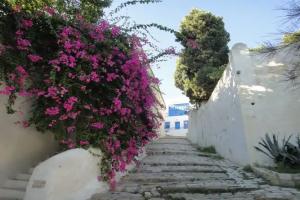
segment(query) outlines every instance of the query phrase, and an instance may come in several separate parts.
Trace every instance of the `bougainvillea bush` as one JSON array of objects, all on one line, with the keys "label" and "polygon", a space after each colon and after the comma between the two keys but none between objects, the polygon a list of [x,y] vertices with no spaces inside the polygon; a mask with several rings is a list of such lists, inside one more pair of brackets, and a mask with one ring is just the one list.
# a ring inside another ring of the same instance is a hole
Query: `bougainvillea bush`
[{"label": "bougainvillea bush", "polygon": [[100,148],[104,155],[102,159],[102,172],[104,180],[110,180],[113,185],[115,172],[125,170],[127,164],[133,161],[138,154],[140,149],[152,139],[157,136],[156,131],[160,124],[159,115],[153,110],[158,103],[151,87],[159,83],[157,79],[149,75],[149,63],[146,55],[143,50],[140,39],[123,31],[118,27],[110,24],[106,21],[101,21],[96,25],[88,23],[79,15],[75,20],[69,21],[57,14],[55,10],[47,8],[46,10],[30,14],[17,9],[13,9],[6,4],[2,4],[0,9],[0,24],[1,34],[0,38],[1,94],[9,96],[8,105],[9,114],[15,112],[13,105],[16,98],[23,96],[30,98],[33,103],[29,120],[23,122],[24,126],[34,126],[41,131],[51,131],[64,147],[69,148],[81,147],[86,148],[91,146]]}]

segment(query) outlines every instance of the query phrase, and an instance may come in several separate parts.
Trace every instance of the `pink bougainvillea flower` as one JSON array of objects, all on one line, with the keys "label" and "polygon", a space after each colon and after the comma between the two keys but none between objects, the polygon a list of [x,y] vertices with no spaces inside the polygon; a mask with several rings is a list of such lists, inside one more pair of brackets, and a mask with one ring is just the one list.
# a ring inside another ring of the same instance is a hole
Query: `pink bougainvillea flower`
[{"label": "pink bougainvillea flower", "polygon": [[121,31],[119,27],[115,26],[113,26],[111,32],[113,37],[115,37],[119,36]]},{"label": "pink bougainvillea flower", "polygon": [[21,22],[22,27],[24,28],[28,28],[32,27],[33,23],[32,20],[29,20],[23,19]]},{"label": "pink bougainvillea flower", "polygon": [[64,115],[66,114],[62,115],[59,117],[59,120],[63,121],[68,119],[68,115]]},{"label": "pink bougainvillea flower", "polygon": [[76,119],[77,117],[80,113],[80,111],[76,112],[70,112],[67,114],[68,118],[72,119]]},{"label": "pink bougainvillea flower", "polygon": [[86,86],[81,86],[80,89],[82,91],[86,91]]},{"label": "pink bougainvillea flower", "polygon": [[34,63],[39,61],[43,59],[42,57],[37,55],[31,54],[29,54],[28,57],[31,62],[35,62]]},{"label": "pink bougainvillea flower", "polygon": [[113,102],[115,110],[120,110],[122,105],[122,103],[118,98],[114,98]]},{"label": "pink bougainvillea flower", "polygon": [[77,145],[73,142],[71,142],[68,144],[68,148],[71,149],[75,148],[76,146]]},{"label": "pink bougainvillea flower", "polygon": [[86,103],[83,107],[88,110],[91,110],[91,106],[87,104]]},{"label": "pink bougainvillea flower", "polygon": [[48,13],[50,15],[54,15],[55,13],[55,9],[48,6],[47,5],[44,9],[44,11]]},{"label": "pink bougainvillea flower", "polygon": [[122,160],[120,162],[120,166],[119,167],[121,172],[125,172],[126,170],[126,162]]},{"label": "pink bougainvillea flower", "polygon": [[30,126],[30,124],[27,120],[23,120],[25,121],[22,121],[22,124],[23,128],[26,128]]},{"label": "pink bougainvillea flower", "polygon": [[109,82],[113,81],[114,80],[118,77],[118,75],[114,73],[107,73],[107,78],[105,79]]},{"label": "pink bougainvillea flower", "polygon": [[100,129],[104,128],[104,124],[101,122],[97,122],[93,123],[89,126],[92,126],[90,127],[96,129]]},{"label": "pink bougainvillea flower", "polygon": [[99,24],[98,26],[102,32],[103,31],[104,31],[108,29],[110,25],[109,24],[106,20],[102,20]]},{"label": "pink bougainvillea flower", "polygon": [[32,93],[24,90],[22,90],[18,92],[18,95],[24,97],[29,97],[33,95]]},{"label": "pink bougainvillea flower", "polygon": [[29,50],[27,49],[31,46],[31,42],[29,40],[25,39],[18,38],[17,41],[17,48],[21,50]]},{"label": "pink bougainvillea flower", "polygon": [[78,98],[73,96],[71,97],[70,97],[65,101],[63,106],[66,110],[68,112],[72,110],[75,103],[78,102]]},{"label": "pink bougainvillea flower", "polygon": [[45,114],[50,116],[54,116],[58,115],[60,111],[58,107],[50,107],[46,109]]},{"label": "pink bougainvillea flower", "polygon": [[90,74],[90,78],[92,82],[93,81],[97,83],[100,81],[99,75],[94,71]]},{"label": "pink bougainvillea flower", "polygon": [[16,89],[14,86],[4,86],[6,87],[2,90],[0,90],[0,94],[6,95],[10,95],[12,92],[13,91]]},{"label": "pink bougainvillea flower", "polygon": [[81,146],[88,145],[90,144],[88,143],[90,142],[81,140],[80,143]]},{"label": "pink bougainvillea flower", "polygon": [[69,126],[68,128],[67,126],[67,131],[69,134],[74,133],[74,132],[76,129],[76,127],[74,126]]},{"label": "pink bougainvillea flower", "polygon": [[48,94],[45,96],[49,97],[56,98],[58,94],[58,90],[57,87],[53,86],[52,86],[48,88]]}]

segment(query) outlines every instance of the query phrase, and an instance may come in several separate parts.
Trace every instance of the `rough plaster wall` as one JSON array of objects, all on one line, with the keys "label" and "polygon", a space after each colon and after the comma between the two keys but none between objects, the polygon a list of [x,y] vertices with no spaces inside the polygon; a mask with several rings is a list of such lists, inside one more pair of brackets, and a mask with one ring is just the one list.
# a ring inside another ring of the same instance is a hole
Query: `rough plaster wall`
[{"label": "rough plaster wall", "polygon": [[295,54],[296,51],[292,47],[284,49],[272,56],[249,54],[245,45],[240,52],[235,52],[236,63],[234,63],[235,66],[240,67],[241,73],[237,80],[239,83],[239,94],[241,101],[242,114],[244,119],[245,129],[251,163],[258,163],[262,165],[271,165],[272,161],[262,154],[257,152],[253,147],[258,144],[259,140],[267,133],[276,133],[280,139],[294,133],[299,133],[300,127],[299,119],[300,115],[300,87],[294,87],[290,81],[285,81],[287,70],[292,67],[293,63],[299,62],[298,55]]},{"label": "rough plaster wall", "polygon": [[[196,143],[201,146],[215,146],[217,152],[224,157],[239,163],[241,164],[245,164],[249,163],[248,153],[245,136],[243,130],[244,129],[243,124],[240,107],[239,98],[237,94],[237,89],[234,77],[236,72],[232,65],[229,64],[222,76],[208,102],[204,104],[198,109],[190,112],[190,123],[188,137],[192,142],[197,141]],[[232,54],[230,54],[230,60],[232,60]]]},{"label": "rough plaster wall", "polygon": [[[7,114],[5,105],[7,102],[7,97],[0,96],[0,161],[0,186],[7,178],[15,176],[17,172],[21,172],[27,170],[39,161],[42,161],[47,155],[52,153],[57,149],[57,145],[53,138],[51,134],[43,134],[37,131],[33,128],[28,128],[24,129],[21,125],[17,125],[14,123],[22,119],[18,114],[10,115]],[[18,100],[16,108],[23,104],[28,110],[28,102],[23,99],[19,101]]]},{"label": "rough plaster wall", "polygon": [[[300,130],[300,87],[293,85],[291,81],[286,81],[287,70],[292,68],[293,64],[299,62],[299,55],[297,55],[293,46],[282,50],[272,56],[250,54],[246,45],[238,42],[232,49],[230,53],[230,63],[227,67],[222,77],[208,102],[199,109],[190,113],[190,121],[191,123],[188,135],[189,139],[194,141],[201,146],[205,146],[214,145],[219,153],[226,158],[242,164],[255,163],[262,165],[273,165],[272,161],[268,158],[254,149],[262,137],[267,133],[276,133],[280,139],[291,134],[299,134]],[[295,82],[299,84],[299,78]]]}]

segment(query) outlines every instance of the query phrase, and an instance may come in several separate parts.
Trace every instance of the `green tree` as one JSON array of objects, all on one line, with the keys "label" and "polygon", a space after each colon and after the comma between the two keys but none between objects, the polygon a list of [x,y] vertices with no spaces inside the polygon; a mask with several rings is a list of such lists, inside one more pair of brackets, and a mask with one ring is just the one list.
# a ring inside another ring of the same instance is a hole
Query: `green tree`
[{"label": "green tree", "polygon": [[103,14],[103,9],[110,6],[112,0],[79,0],[81,1],[73,0],[6,0],[13,6],[19,6],[23,9],[28,10],[26,11],[32,12],[43,9],[47,6],[56,8],[59,12],[67,14],[69,16],[73,17],[77,14],[79,14],[83,16],[87,21],[92,22],[96,22]]},{"label": "green tree", "polygon": [[193,9],[184,19],[181,24],[179,33],[176,35],[177,39],[182,45],[184,47],[179,59],[178,58],[175,74],[175,85],[189,98],[191,103],[199,106],[201,102],[208,100],[214,88],[221,76],[228,61],[228,54],[229,50],[227,45],[229,41],[229,33],[225,30],[222,18],[216,16],[211,13],[197,9]]}]

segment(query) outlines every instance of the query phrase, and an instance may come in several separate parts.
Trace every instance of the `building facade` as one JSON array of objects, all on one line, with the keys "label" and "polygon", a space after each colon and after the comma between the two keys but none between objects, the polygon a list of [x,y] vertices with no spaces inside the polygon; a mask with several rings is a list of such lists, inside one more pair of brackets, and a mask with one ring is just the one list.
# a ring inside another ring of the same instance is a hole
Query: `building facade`
[{"label": "building facade", "polygon": [[169,105],[167,111],[164,123],[164,128],[166,135],[179,136],[186,136],[188,129],[189,124],[188,115],[188,111],[190,106],[189,103],[179,103],[181,104],[177,104]]}]

